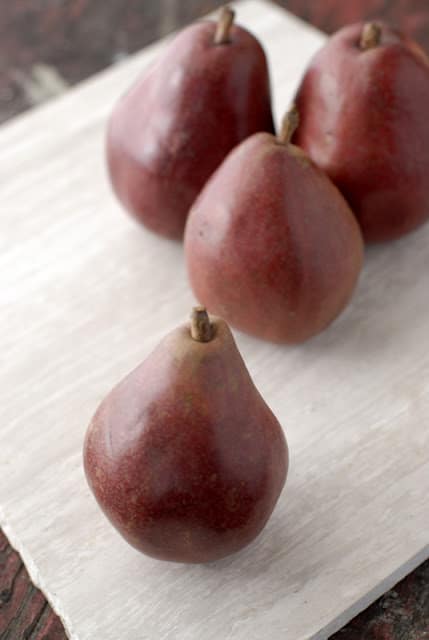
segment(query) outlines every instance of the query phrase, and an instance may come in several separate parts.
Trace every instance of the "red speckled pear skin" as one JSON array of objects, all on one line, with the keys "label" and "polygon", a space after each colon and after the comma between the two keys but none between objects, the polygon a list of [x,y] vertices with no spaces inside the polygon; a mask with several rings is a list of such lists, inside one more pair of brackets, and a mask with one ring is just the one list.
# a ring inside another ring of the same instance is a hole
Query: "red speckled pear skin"
[{"label": "red speckled pear skin", "polygon": [[233,326],[261,338],[280,343],[294,343],[303,342],[321,331],[335,319],[350,299],[361,269],[363,257],[363,243],[358,225],[345,200],[327,177],[296,146],[281,144],[273,135],[260,133],[247,140],[231,153],[209,182],[190,213],[185,234],[185,249],[189,278],[196,296],[211,312],[221,315]]},{"label": "red speckled pear skin", "polygon": [[155,66],[120,100],[110,119],[107,134],[107,162],[112,185],[123,206],[149,229],[171,238],[181,239],[189,209],[207,180],[231,149],[250,135],[259,131],[273,131],[269,73],[265,54],[260,44],[249,32],[237,26],[231,28],[230,43],[214,45],[216,26],[215,22],[201,22],[189,27],[178,35]]},{"label": "red speckled pear skin", "polygon": [[293,138],[331,178],[343,193],[360,222],[365,239],[371,242],[385,241],[399,237],[422,224],[429,216],[429,61],[417,44],[381,23],[381,44],[365,51],[358,47],[364,24],[353,25],[338,31],[314,57],[304,77],[296,98],[301,117],[301,125]]},{"label": "red speckled pear skin", "polygon": [[213,561],[233,553],[250,543],[262,530],[273,510],[285,482],[288,466],[288,449],[281,427],[253,384],[227,325],[222,320],[214,320],[215,335],[210,343],[194,342],[187,326],[176,329],[166,337],[148,358],[113,390],[102,403],[90,424],[84,446],[84,467],[89,484],[101,508],[115,527],[130,544],[144,553],[159,559],[190,563]]}]

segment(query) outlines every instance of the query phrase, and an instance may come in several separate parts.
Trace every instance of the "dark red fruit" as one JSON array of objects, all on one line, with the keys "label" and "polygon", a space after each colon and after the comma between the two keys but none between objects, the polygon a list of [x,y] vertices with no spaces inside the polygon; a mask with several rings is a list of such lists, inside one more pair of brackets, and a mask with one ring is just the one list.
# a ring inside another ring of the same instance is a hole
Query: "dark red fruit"
[{"label": "dark red fruit", "polygon": [[[302,150],[289,143],[287,132],[280,138],[264,133],[255,134],[232,152],[209,182],[195,204],[188,219],[185,236],[185,251],[190,281],[196,297],[212,312],[222,316],[233,326],[267,340],[291,343],[302,342],[317,334],[329,325],[345,307],[351,297],[361,270],[363,255],[363,242],[357,222],[340,192]],[[297,113],[291,112],[286,120],[292,116],[296,121]]]},{"label": "dark red fruit", "polygon": [[357,24],[341,29],[314,57],[304,77],[296,99],[301,116],[301,124],[294,139],[330,177],[342,192],[359,220],[366,241],[383,241],[396,238],[419,226],[429,218],[429,129],[427,121],[429,110],[429,60],[417,44],[384,24]]},{"label": "dark red fruit", "polygon": [[188,27],[176,37],[155,66],[120,101],[110,119],[107,136],[107,161],[112,185],[120,201],[135,217],[150,229],[172,238],[181,238],[190,207],[209,177],[231,149],[248,136],[258,131],[273,131],[269,75],[265,53],[256,38],[241,27],[231,25],[233,14],[229,9],[222,13],[218,26],[213,22],[201,22]]},{"label": "dark red fruit", "polygon": [[84,467],[89,484],[104,513],[128,542],[141,551],[156,558],[181,562],[207,562],[227,556],[248,544],[260,533],[272,512],[285,482],[288,465],[287,445],[280,425],[254,386],[228,327],[222,320],[216,319],[210,324],[205,310],[196,309],[191,327],[183,326],[170,333],[147,359],[109,394],[98,409],[88,430],[84,447]]}]

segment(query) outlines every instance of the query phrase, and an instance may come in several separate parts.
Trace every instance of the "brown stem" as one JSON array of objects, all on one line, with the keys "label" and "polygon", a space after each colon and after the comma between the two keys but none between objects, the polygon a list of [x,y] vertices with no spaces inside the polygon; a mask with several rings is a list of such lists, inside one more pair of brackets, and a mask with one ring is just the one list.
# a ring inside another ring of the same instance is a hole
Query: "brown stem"
[{"label": "brown stem", "polygon": [[382,31],[380,25],[373,23],[366,23],[363,28],[361,36],[360,45],[361,50],[368,50],[376,47],[380,45]]},{"label": "brown stem", "polygon": [[193,308],[191,315],[191,337],[198,342],[210,342],[213,337],[213,328],[206,310],[204,306],[198,306]]},{"label": "brown stem", "polygon": [[286,145],[290,143],[293,135],[299,125],[300,118],[298,110],[295,104],[290,109],[286,114],[282,122],[280,133],[278,138],[281,143]]},{"label": "brown stem", "polygon": [[230,36],[231,28],[233,24],[235,16],[235,12],[229,7],[227,6],[222,8],[217,25],[217,27],[214,39],[214,45],[221,45],[226,44],[230,42]]}]

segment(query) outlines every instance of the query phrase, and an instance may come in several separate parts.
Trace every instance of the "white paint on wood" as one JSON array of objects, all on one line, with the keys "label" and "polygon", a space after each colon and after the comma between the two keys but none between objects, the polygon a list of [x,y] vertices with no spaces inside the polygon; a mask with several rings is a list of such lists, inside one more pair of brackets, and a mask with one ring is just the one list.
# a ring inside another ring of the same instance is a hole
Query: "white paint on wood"
[{"label": "white paint on wood", "polygon": [[[159,50],[159,45],[104,73],[42,109],[24,116],[0,131],[0,333],[3,342],[0,364],[1,449],[0,520],[35,578],[63,618],[71,638],[81,640],[303,640],[327,637],[429,555],[429,305],[427,278],[429,271],[429,225],[397,243],[369,250],[364,273],[352,305],[331,329],[300,348],[280,348],[237,333],[237,340],[256,383],[288,432],[292,461],[288,485],[265,531],[254,544],[232,558],[207,566],[172,565],[145,558],[127,546],[101,515],[86,485],[81,465],[81,446],[86,426],[95,408],[109,388],[146,356],[164,333],[187,318],[193,299],[186,282],[181,246],[151,235],[121,213],[109,190],[103,167],[103,136],[105,121],[114,101]],[[268,50],[274,75],[277,117],[284,111],[309,56],[323,43],[323,36],[271,5],[251,1],[239,6],[238,19],[258,33]]]}]

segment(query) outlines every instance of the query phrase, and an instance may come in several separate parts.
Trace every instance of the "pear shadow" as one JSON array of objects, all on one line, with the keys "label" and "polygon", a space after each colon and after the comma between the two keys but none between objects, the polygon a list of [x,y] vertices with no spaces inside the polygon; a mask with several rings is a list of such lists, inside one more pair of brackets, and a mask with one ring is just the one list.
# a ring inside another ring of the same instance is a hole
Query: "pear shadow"
[{"label": "pear shadow", "polygon": [[[317,512],[317,496],[309,497],[309,491],[303,483],[298,484],[295,477],[288,488],[287,484],[271,517],[262,531],[255,540],[240,551],[221,560],[200,566],[201,577],[221,574],[225,574],[227,580],[235,583],[235,587],[251,582],[255,584],[261,578],[272,574],[279,581],[279,576],[284,576],[284,586],[286,591],[298,591],[313,576],[318,563],[317,558],[312,559],[307,553],[305,567],[301,562],[297,565],[297,549],[308,537],[308,530],[314,531],[314,519],[308,515]],[[324,546],[326,543],[326,551],[333,551],[329,544],[328,535],[317,542],[317,557],[324,553]],[[329,515],[329,527],[335,532],[337,522],[334,513]],[[323,493],[323,480],[317,479],[319,490]]]},{"label": "pear shadow", "polygon": [[306,343],[298,346],[303,352],[316,353],[335,350],[337,355],[350,358],[376,352],[382,352],[393,344],[406,340],[425,321],[429,324],[428,288],[425,274],[429,273],[429,223],[406,236],[393,242],[377,245],[370,245],[366,247],[364,266],[356,289],[348,306],[338,318],[323,332]]}]

